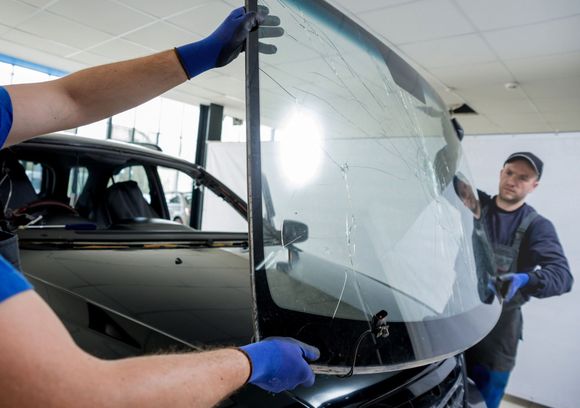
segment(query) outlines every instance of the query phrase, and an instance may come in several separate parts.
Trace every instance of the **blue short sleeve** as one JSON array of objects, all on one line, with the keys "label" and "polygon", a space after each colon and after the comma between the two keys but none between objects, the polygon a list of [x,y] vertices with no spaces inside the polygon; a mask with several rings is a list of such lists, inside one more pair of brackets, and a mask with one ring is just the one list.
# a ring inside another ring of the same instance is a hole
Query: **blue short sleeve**
[{"label": "blue short sleeve", "polygon": [[0,87],[0,149],[4,144],[12,126],[13,118],[13,110],[12,103],[10,97],[8,93],[4,87]]},{"label": "blue short sleeve", "polygon": [[4,258],[0,256],[0,302],[2,302],[8,298],[25,291],[32,289],[31,285],[22,274],[18,271],[8,262]]}]

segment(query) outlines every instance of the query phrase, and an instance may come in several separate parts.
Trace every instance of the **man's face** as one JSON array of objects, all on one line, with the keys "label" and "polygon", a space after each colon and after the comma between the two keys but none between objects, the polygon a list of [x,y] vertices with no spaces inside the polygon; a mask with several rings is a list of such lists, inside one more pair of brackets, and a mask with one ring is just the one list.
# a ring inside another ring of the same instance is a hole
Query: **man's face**
[{"label": "man's face", "polygon": [[535,190],[538,184],[537,175],[531,165],[524,160],[515,160],[509,163],[506,163],[500,173],[499,194],[500,199],[508,203],[515,204],[525,199],[528,194]]}]

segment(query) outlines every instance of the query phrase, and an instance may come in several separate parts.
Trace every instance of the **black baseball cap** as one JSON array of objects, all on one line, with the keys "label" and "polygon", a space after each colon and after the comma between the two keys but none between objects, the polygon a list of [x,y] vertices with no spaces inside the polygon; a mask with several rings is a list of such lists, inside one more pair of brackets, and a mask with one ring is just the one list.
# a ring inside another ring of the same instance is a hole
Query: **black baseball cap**
[{"label": "black baseball cap", "polygon": [[506,160],[504,164],[512,162],[516,160],[526,160],[535,171],[537,175],[537,179],[540,180],[543,170],[543,164],[542,160],[537,157],[537,156],[530,152],[517,152],[510,155]]}]

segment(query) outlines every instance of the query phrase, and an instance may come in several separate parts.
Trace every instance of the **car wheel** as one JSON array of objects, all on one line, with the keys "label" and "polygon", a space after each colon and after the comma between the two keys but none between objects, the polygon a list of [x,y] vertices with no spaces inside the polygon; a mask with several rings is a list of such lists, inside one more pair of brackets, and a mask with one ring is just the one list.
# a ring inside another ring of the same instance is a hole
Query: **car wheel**
[{"label": "car wheel", "polygon": [[183,221],[181,217],[177,216],[178,217],[174,217],[173,221],[178,223],[183,224]]}]

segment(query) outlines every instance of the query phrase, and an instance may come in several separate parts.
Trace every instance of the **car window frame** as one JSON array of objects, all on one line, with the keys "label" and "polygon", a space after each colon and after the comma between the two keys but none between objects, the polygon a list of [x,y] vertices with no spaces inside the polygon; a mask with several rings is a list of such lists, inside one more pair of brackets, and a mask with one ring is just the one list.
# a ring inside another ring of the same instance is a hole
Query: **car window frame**
[{"label": "car window frame", "polygon": [[[55,173],[52,165],[59,165],[52,160],[47,159],[40,152],[46,150],[55,154],[64,153],[72,155],[107,156],[111,158],[111,165],[107,165],[109,176],[98,177],[97,179],[110,177],[116,169],[137,164],[149,170],[150,188],[158,194],[162,189],[161,181],[156,168],[161,167],[179,171],[192,178],[196,186],[203,186],[209,190],[224,201],[245,220],[247,220],[247,206],[245,201],[225,184],[201,167],[188,161],[159,152],[140,147],[130,146],[122,142],[113,141],[75,140],[81,138],[77,136],[62,134],[51,134],[40,138],[32,139],[21,144],[6,148],[4,154],[14,155],[19,160],[38,162],[42,163],[45,169],[43,186],[53,185]],[[95,170],[99,171],[100,165],[90,163],[87,167],[89,171],[88,183],[95,188]],[[165,219],[169,219],[169,211],[167,207],[158,213],[164,214]],[[68,171],[66,177],[66,185],[62,187],[66,192],[68,185]],[[99,187],[103,182],[106,189],[106,181],[98,182]],[[135,161],[134,156],[138,155],[139,159]],[[119,162],[115,167],[114,162]]]}]

